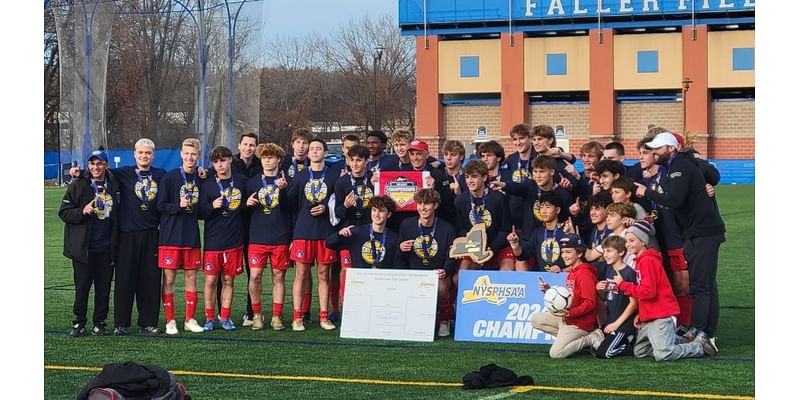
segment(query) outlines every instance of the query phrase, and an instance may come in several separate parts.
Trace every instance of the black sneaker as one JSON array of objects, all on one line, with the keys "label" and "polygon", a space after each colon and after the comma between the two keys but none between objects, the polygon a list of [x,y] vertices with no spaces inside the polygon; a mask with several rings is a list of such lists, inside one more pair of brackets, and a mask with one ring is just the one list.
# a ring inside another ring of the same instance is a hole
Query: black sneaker
[{"label": "black sneaker", "polygon": [[95,325],[91,332],[92,336],[104,336],[108,335],[107,325],[103,324],[97,324],[99,325]]},{"label": "black sneaker", "polygon": [[85,326],[84,326],[80,324],[74,324],[69,334],[72,337],[79,337],[84,335],[86,331]]},{"label": "black sneaker", "polygon": [[304,312],[302,319],[305,324],[311,324],[311,315],[310,311],[305,313]]},{"label": "black sneaker", "polygon": [[159,327],[153,326],[149,326],[145,327],[141,327],[140,330],[143,333],[151,335],[158,335],[162,333],[161,329]]},{"label": "black sneaker", "polygon": [[113,333],[116,336],[124,336],[129,334],[129,331],[127,327],[123,327],[121,326],[119,327],[115,327]]}]

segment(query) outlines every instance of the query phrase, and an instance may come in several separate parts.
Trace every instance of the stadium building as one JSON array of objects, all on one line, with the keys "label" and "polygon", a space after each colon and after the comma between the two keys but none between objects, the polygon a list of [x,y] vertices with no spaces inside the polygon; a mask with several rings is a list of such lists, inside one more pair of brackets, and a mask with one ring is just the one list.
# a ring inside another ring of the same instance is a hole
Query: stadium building
[{"label": "stadium building", "polygon": [[652,124],[687,133],[697,150],[718,162],[726,179],[748,184],[754,173],[755,103],[754,45],[755,41],[755,0],[399,0],[399,21],[402,34],[416,37],[417,108],[416,135],[432,144],[432,152],[440,151],[446,137],[468,143],[494,139],[511,151],[510,128],[518,122],[555,126],[560,145],[576,153],[583,143],[594,140],[604,143],[614,139],[625,144],[628,158],[635,158],[635,144]]}]

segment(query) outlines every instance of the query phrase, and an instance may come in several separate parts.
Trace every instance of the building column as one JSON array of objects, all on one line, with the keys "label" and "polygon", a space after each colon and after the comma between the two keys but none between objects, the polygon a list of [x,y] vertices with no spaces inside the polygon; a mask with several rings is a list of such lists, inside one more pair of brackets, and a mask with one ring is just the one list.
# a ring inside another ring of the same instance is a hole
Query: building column
[{"label": "building column", "polygon": [[600,40],[600,30],[592,29],[589,33],[589,61],[590,67],[589,76],[590,80],[589,107],[589,140],[598,140],[602,142],[613,139],[617,131],[617,105],[614,88],[614,34],[613,29],[602,29],[602,44]]},{"label": "building column", "polygon": [[[508,33],[501,33],[501,99],[500,112],[501,116],[500,131],[501,137],[506,137],[515,124],[528,122],[528,97],[524,89],[524,36],[522,32],[515,32],[510,37]],[[513,38],[513,45],[512,45],[509,38]]]},{"label": "building column", "polygon": [[711,143],[709,124],[710,98],[708,84],[708,27],[704,25],[697,25],[695,39],[692,39],[692,26],[686,26],[682,27],[682,55],[683,59],[682,63],[683,77],[692,80],[685,99],[686,115],[686,132],[697,139],[694,146],[700,152],[710,157]]},{"label": "building column", "polygon": [[427,36],[428,45],[426,49],[426,39],[423,35],[416,37],[416,121],[415,137],[425,141],[429,144],[431,154],[435,156],[440,155],[445,139],[442,97],[439,93],[438,82],[438,46],[439,36]]}]

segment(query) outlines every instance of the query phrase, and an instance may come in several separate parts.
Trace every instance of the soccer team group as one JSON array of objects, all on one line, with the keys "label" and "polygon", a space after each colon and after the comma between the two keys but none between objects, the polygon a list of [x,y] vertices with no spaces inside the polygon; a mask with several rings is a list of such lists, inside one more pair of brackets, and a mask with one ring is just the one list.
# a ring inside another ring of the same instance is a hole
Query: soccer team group
[{"label": "soccer team group", "polygon": [[[283,307],[286,296],[286,269],[296,269],[291,287],[292,331],[303,331],[311,321],[312,267],[316,267],[320,328],[336,329],[347,268],[403,268],[435,271],[439,278],[437,314],[438,336],[449,336],[454,318],[458,271],[465,269],[567,273],[566,286],[572,293],[572,303],[566,310],[534,314],[533,326],[556,337],[549,355],[560,359],[586,348],[603,359],[633,350],[634,355],[666,360],[715,354],[719,307],[716,280],[718,252],[726,231],[713,194],[720,173],[691,148],[685,148],[682,136],[654,127],[637,145],[639,165],[624,166],[624,148],[619,142],[583,144],[580,151],[584,172],[574,169],[575,156],[558,148],[552,126],[517,124],[510,133],[516,151],[507,157],[498,141],[483,142],[467,162],[464,144],[449,139],[443,146],[443,163],[429,156],[428,144],[402,129],[390,136],[394,155],[383,152],[390,139],[381,131],[367,132],[364,145],[355,134],[343,137],[343,161],[326,165],[327,143],[301,128],[291,136],[291,155],[274,143],[258,144],[255,133],[241,135],[236,156],[223,145],[210,150],[210,168],[198,167],[202,144],[192,137],[183,141],[180,152],[182,166],[169,172],[152,166],[156,144],[144,137],[134,145],[135,166],[108,169],[108,155],[101,149],[90,154],[85,172],[75,168],[58,213],[65,224],[64,255],[72,260],[75,285],[72,336],[85,335],[90,286],[95,285],[92,335],[106,335],[112,277],[115,285],[113,335],[127,335],[135,298],[138,311],[138,326],[148,334],[161,334],[157,321],[163,304],[167,335],[179,334],[175,316],[175,285],[178,270],[183,270],[185,307],[184,330],[197,333],[217,329],[236,330],[231,314],[235,278],[247,270],[248,284],[247,306],[242,325],[258,331],[266,326],[262,304],[263,271],[270,267],[272,286],[271,329],[284,330]],[[416,212],[399,210],[390,196],[376,194],[381,171],[425,171],[422,187],[415,192]],[[495,256],[481,265],[470,258],[451,259],[448,250],[453,242],[479,223],[485,224],[488,244]],[[194,319],[198,300],[197,270],[203,270],[205,324]],[[202,253],[199,220],[204,220]]]}]

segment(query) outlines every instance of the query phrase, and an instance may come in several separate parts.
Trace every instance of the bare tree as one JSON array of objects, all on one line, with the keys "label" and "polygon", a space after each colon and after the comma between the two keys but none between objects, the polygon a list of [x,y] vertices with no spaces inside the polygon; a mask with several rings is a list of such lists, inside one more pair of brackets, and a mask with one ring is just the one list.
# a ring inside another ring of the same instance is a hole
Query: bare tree
[{"label": "bare tree", "polygon": [[58,149],[58,137],[59,133],[58,114],[60,104],[59,87],[59,54],[55,18],[51,10],[47,9],[44,14],[44,25],[45,29],[44,36],[44,119],[45,149]]},{"label": "bare tree", "polygon": [[400,36],[398,27],[387,14],[376,19],[365,16],[360,21],[352,20],[338,31],[324,46],[324,53],[327,66],[340,74],[338,94],[350,107],[347,117],[355,121],[361,121],[364,127],[370,126],[391,129],[401,126],[413,126],[415,75],[413,43],[411,39]]}]

